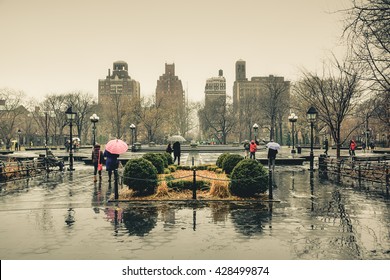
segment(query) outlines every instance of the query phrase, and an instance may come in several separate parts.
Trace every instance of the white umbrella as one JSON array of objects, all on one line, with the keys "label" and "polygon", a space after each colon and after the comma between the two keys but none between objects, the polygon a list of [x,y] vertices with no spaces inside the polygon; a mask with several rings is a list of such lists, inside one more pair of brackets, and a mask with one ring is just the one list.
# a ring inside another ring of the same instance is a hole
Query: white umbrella
[{"label": "white umbrella", "polygon": [[173,142],[185,142],[186,140],[183,136],[179,135],[173,135],[167,138],[169,139],[166,140]]},{"label": "white umbrella", "polygon": [[71,140],[76,141],[80,142],[80,138],[76,137],[71,138],[73,139]]},{"label": "white umbrella", "polygon": [[266,147],[270,149],[277,150],[281,149],[280,148],[280,144],[279,144],[275,142],[270,142],[266,144]]}]

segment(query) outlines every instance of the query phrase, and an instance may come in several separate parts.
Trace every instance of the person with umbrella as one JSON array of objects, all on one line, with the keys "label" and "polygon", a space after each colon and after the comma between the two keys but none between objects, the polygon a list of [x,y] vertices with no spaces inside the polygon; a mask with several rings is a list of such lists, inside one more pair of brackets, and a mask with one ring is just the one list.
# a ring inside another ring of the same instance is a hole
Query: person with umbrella
[{"label": "person with umbrella", "polygon": [[104,154],[103,154],[106,159],[106,169],[108,172],[108,178],[109,176],[108,182],[111,182],[112,172],[113,170],[115,178],[117,178],[118,174],[119,161],[118,160],[120,154],[125,153],[128,149],[128,145],[123,141],[119,139],[114,139],[116,140],[110,140],[106,145],[105,149]]},{"label": "person with umbrella", "polygon": [[178,162],[178,165],[180,165],[180,160],[181,150],[181,146],[179,141],[176,141],[173,145],[174,161],[175,162],[177,158]]},{"label": "person with umbrella", "polygon": [[280,145],[277,143],[272,139],[271,140],[266,146],[268,149],[268,156],[267,154],[269,164],[269,168],[271,168],[271,165],[274,170],[276,156],[278,152],[279,148],[280,150]]}]

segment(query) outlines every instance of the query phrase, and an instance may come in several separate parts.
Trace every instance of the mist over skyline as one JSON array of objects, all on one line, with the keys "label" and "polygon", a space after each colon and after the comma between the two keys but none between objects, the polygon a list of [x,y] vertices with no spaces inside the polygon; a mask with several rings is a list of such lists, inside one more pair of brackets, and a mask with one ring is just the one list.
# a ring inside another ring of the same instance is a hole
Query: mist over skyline
[{"label": "mist over skyline", "polygon": [[234,79],[234,65],[238,59],[246,60],[247,77],[275,75],[284,76],[286,80],[295,81],[303,68],[312,71],[320,70],[324,59],[332,52],[339,53],[343,48],[340,44],[343,15],[334,11],[348,8],[349,0],[279,0],[275,1],[255,0],[230,1],[214,0],[182,1],[178,0],[156,1],[144,1],[120,0],[113,2],[98,0],[74,0],[64,1],[42,0],[0,0],[0,37],[2,41],[0,56],[0,88],[6,87],[24,91],[29,98],[42,99],[46,94],[79,91],[87,92],[97,97],[98,79],[104,79],[115,61],[122,60],[128,63],[130,76],[141,83],[141,96],[154,96],[158,78],[164,73],[166,63],[175,63],[175,73],[181,80],[190,100],[199,101],[204,100],[204,89],[207,78],[218,76],[218,70],[222,69],[227,81],[227,94],[231,96]]}]

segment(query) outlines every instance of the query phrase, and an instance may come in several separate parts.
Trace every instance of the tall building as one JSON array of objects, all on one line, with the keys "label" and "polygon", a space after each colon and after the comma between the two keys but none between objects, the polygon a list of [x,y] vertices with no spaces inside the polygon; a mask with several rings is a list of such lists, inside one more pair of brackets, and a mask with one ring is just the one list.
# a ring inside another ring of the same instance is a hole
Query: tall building
[{"label": "tall building", "polygon": [[242,103],[249,98],[253,98],[253,100],[262,100],[265,95],[269,89],[269,84],[276,84],[283,88],[285,95],[288,99],[290,90],[290,82],[284,80],[284,77],[276,76],[271,75],[262,77],[252,77],[249,81],[246,75],[246,64],[244,60],[240,60],[236,62],[236,79],[233,86],[233,107],[236,112],[240,110]]},{"label": "tall building", "polygon": [[[217,135],[217,131],[222,131],[221,123],[223,123],[224,114],[226,107],[226,80],[223,76],[223,71],[219,69],[218,77],[213,77],[206,80],[205,91],[205,105],[204,110],[199,111],[200,128],[201,134],[202,132],[201,139],[208,139],[211,141],[216,141]],[[222,141],[222,138],[219,140]]]},{"label": "tall building", "polygon": [[173,102],[180,107],[184,108],[185,103],[184,92],[181,80],[175,74],[175,64],[169,64],[165,63],[165,73],[157,79],[156,94],[156,102],[160,102],[161,100],[168,99]]},{"label": "tall building", "polygon": [[225,105],[226,103],[226,80],[224,76],[223,78],[223,70],[219,70],[219,74],[218,77],[214,77],[207,79],[205,89],[205,107],[208,107],[216,105],[216,104],[221,105]]},{"label": "tall building", "polygon": [[132,79],[131,78],[128,73],[128,64],[123,61],[117,61],[113,63],[113,68],[112,75],[110,69],[108,70],[108,74],[105,79],[99,79],[98,84],[98,104],[104,104],[111,101],[113,95],[118,95],[121,97],[121,101],[127,103],[131,102],[131,100],[138,99],[140,98],[140,83]]},{"label": "tall building", "polygon": [[[235,69],[236,79],[233,86],[233,109],[240,123],[240,137],[246,139],[252,135],[252,126],[255,122],[264,127],[269,127],[264,130],[271,130],[273,135],[275,130],[281,131],[280,124],[285,122],[284,117],[286,107],[288,107],[288,102],[290,95],[290,82],[283,79],[285,78],[271,75],[262,77],[253,77],[249,80],[246,76],[246,63],[242,60],[236,61]],[[279,124],[279,128],[275,127]],[[281,138],[279,134],[279,139]]]}]

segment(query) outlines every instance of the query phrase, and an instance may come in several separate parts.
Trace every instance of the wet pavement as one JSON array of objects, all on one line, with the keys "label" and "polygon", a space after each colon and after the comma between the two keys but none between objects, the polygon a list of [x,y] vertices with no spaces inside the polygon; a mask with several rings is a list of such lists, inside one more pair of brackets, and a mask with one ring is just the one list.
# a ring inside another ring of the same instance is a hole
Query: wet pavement
[{"label": "wet pavement", "polygon": [[[360,189],[349,186],[337,186],[328,181],[319,180],[317,173],[311,178],[306,166],[287,167],[276,167],[274,197],[278,202],[271,203],[239,202],[204,202],[200,203],[182,202],[114,203],[107,201],[114,189],[109,184],[105,173],[101,184],[93,184],[92,167],[76,162],[74,173],[52,173],[49,178],[39,177],[24,181],[11,182],[2,186],[0,197],[0,259],[7,259],[202,259],[283,259],[287,260],[350,259],[390,259],[390,201],[384,195],[384,186],[368,185]],[[219,154],[199,154],[200,158],[210,161],[217,158]]]}]

